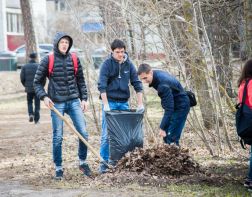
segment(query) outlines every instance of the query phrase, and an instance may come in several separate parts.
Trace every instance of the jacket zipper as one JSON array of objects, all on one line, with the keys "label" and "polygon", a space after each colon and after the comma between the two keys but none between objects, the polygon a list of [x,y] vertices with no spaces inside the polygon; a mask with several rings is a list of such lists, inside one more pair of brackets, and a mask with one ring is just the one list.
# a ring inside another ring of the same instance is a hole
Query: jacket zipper
[{"label": "jacket zipper", "polygon": [[69,87],[68,85],[67,70],[66,66],[67,68],[66,63],[67,56],[65,56],[64,59],[63,63],[63,67],[65,79],[65,83],[67,91],[67,95],[71,94],[70,93]]},{"label": "jacket zipper", "polygon": [[119,73],[118,77],[120,80],[121,76],[121,64],[119,62]]}]

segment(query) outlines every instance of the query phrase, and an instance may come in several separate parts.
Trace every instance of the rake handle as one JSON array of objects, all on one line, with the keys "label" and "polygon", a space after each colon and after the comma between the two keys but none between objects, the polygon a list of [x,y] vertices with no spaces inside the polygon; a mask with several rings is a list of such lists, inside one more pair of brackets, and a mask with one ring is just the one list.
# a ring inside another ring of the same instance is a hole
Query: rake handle
[{"label": "rake handle", "polygon": [[54,106],[49,107],[65,122],[73,133],[77,135],[82,142],[90,149],[93,154],[99,158],[99,160],[109,167],[111,167],[110,165],[105,162],[102,158],[95,150],[88,142],[73,126]]}]

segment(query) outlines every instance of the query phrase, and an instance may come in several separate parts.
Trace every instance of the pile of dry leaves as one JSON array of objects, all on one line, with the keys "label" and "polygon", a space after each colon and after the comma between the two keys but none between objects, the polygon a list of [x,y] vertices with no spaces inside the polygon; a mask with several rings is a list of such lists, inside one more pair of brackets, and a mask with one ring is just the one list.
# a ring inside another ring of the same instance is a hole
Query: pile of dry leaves
[{"label": "pile of dry leaves", "polygon": [[152,148],[145,149],[139,148],[136,149],[132,152],[127,153],[122,159],[118,162],[116,170],[118,172],[122,171],[126,171],[142,173],[146,174],[159,176],[180,175],[189,175],[200,171],[199,164],[192,159],[189,154],[189,150],[187,149],[180,148],[174,145],[170,145],[162,144],[163,145],[158,145]]}]

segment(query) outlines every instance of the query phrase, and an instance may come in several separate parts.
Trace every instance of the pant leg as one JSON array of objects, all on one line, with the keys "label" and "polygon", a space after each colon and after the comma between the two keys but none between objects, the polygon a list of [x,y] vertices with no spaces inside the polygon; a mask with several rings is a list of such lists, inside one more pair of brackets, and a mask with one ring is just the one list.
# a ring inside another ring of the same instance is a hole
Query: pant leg
[{"label": "pant leg", "polygon": [[27,93],[27,99],[28,113],[29,116],[34,114],[33,109],[33,93]]},{"label": "pant leg", "polygon": [[40,100],[35,94],[34,92],[35,107],[35,111],[34,118],[35,123],[39,121],[40,117]]},{"label": "pant leg", "polygon": [[[63,131],[63,122],[54,111],[51,111],[51,115],[53,132],[53,160],[56,166],[61,166],[62,164],[62,149]],[[65,107],[65,103],[55,103],[54,107],[63,115],[64,115]]]},{"label": "pant leg", "polygon": [[167,130],[166,131],[166,137],[164,137],[164,142],[168,144],[175,143],[178,145],[179,145],[179,142],[183,129],[184,128],[188,113],[189,113],[189,108],[188,110],[186,109],[187,110],[175,111],[173,114],[170,120],[170,122]]},{"label": "pant leg", "polygon": [[100,154],[103,159],[103,160],[108,161],[109,157],[109,144],[107,132],[107,125],[105,115],[104,109],[104,105],[102,103],[102,122],[101,135],[100,150]]},{"label": "pant leg", "polygon": [[[73,100],[66,102],[68,103],[67,112],[72,120],[74,125],[76,129],[81,135],[84,139],[88,141],[88,134],[86,130],[86,125],[84,116],[83,112],[81,108],[80,101],[79,99],[73,99]],[[87,147],[79,138],[79,146],[78,153],[79,159],[84,160],[86,160],[87,154]]]},{"label": "pant leg", "polygon": [[251,180],[252,180],[252,147],[251,145],[250,156],[249,166],[248,175],[248,179]]}]

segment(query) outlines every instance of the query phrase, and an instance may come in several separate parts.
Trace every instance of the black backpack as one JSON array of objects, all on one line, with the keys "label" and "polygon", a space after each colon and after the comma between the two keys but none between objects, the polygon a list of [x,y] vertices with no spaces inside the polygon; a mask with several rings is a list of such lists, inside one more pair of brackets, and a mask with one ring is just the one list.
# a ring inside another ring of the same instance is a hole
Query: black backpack
[{"label": "black backpack", "polygon": [[187,90],[185,91],[188,97],[189,97],[190,103],[190,107],[193,107],[197,105],[197,102],[195,94],[191,91],[189,90]]},{"label": "black backpack", "polygon": [[243,93],[242,102],[236,105],[236,109],[237,109],[235,117],[236,119],[236,130],[238,135],[241,139],[240,142],[242,147],[245,149],[244,144],[252,145],[252,109],[250,109],[250,107],[245,104],[245,102],[247,94],[247,86],[250,80],[246,80]]},{"label": "black backpack", "polygon": [[[190,103],[190,107],[193,107],[197,105],[197,101],[196,98],[195,93],[194,93],[190,90],[185,90],[185,92],[189,99]],[[170,87],[170,88],[175,90],[179,92],[181,91],[177,88],[167,85],[164,86]]]}]

